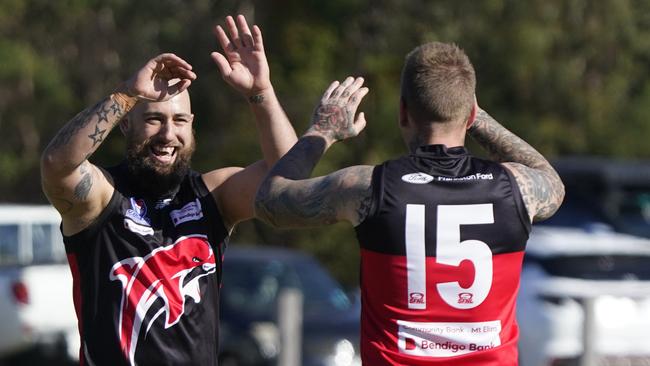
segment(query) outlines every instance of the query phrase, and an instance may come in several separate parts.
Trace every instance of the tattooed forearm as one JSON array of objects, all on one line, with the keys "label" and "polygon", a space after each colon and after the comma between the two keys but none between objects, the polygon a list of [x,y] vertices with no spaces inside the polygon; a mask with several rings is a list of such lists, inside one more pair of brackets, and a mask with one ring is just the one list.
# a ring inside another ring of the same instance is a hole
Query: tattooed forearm
[{"label": "tattooed forearm", "polygon": [[106,101],[101,101],[95,105],[84,110],[79,113],[64,126],[57,134],[47,147],[48,150],[56,150],[63,146],[66,146],[70,141],[73,136],[77,135],[79,131],[86,127],[91,121],[91,117],[98,106]]},{"label": "tattooed forearm", "polygon": [[523,140],[508,130],[491,117],[488,113],[483,110],[479,110],[477,114],[475,122],[469,132],[472,137],[484,148],[487,150],[494,159],[503,162],[517,162],[530,167],[537,168],[551,168],[547,160],[531,146]]},{"label": "tattooed forearm", "polygon": [[335,203],[328,199],[327,192],[331,192],[333,183],[331,179],[321,178],[307,186],[297,187],[291,187],[295,182],[275,177],[272,182],[273,186],[261,194],[256,202],[257,213],[259,217],[275,226],[282,227],[291,227],[315,225],[319,223],[324,224],[336,223],[336,216]]},{"label": "tattooed forearm", "polygon": [[479,144],[489,152],[493,159],[502,162],[506,162],[515,176],[527,208],[535,221],[548,218],[559,208],[564,196],[564,187],[559,176],[548,161],[533,147],[501,125],[483,110],[479,110],[474,124],[468,132]]},{"label": "tattooed forearm", "polygon": [[356,166],[341,170],[326,176],[305,180],[295,181],[274,177],[264,191],[259,191],[256,203],[256,212],[258,217],[276,226],[282,227],[315,226],[325,224],[331,224],[346,219],[355,224],[364,220],[368,215],[371,205],[371,186],[372,166]]},{"label": "tattooed forearm", "polygon": [[73,169],[77,167],[90,156],[104,139],[106,134],[117,124],[128,111],[126,108],[111,97],[107,97],[93,106],[86,109],[78,114],[66,124],[57,134],[45,150],[44,155],[56,160],[60,168],[69,169]]}]

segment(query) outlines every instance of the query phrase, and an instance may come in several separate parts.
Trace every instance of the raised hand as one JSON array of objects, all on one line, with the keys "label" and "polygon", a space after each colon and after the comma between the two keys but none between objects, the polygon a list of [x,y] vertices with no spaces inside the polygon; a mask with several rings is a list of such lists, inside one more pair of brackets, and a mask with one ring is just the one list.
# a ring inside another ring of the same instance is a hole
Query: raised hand
[{"label": "raised hand", "polygon": [[316,108],[311,121],[312,125],[305,135],[316,134],[324,136],[330,143],[356,136],[362,131],[366,124],[365,116],[362,111],[355,119],[356,111],[363,97],[368,93],[369,89],[363,86],[364,80],[360,77],[357,78],[347,77],[342,84],[335,80],[328,88],[323,95],[320,102]]},{"label": "raised hand", "polygon": [[211,55],[225,81],[234,88],[247,97],[253,97],[271,88],[270,75],[268,63],[264,50],[261,31],[258,26],[254,25],[251,33],[244,15],[238,15],[236,21],[230,16],[226,17],[226,25],[230,38],[221,26],[215,26],[215,35],[223,50],[223,54],[218,52],[212,52]]},{"label": "raised hand", "polygon": [[162,101],[167,100],[187,89],[196,77],[195,73],[191,71],[193,67],[184,60],[172,53],[164,53],[150,60],[125,83],[125,92],[131,96],[146,100],[155,101]]}]

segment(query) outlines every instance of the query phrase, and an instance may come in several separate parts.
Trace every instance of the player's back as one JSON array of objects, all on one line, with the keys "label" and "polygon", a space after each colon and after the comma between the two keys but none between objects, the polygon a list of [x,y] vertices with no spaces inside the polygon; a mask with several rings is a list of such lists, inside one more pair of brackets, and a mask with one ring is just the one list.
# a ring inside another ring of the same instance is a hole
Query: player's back
[{"label": "player's back", "polygon": [[513,177],[499,164],[469,156],[464,148],[446,148],[440,144],[421,148],[416,153],[378,165],[373,175],[373,211],[356,229],[361,248],[362,318],[362,355],[365,365],[421,365],[438,364],[471,365],[516,365],[518,331],[515,319],[515,304],[523,255],[530,227],[525,207]]}]

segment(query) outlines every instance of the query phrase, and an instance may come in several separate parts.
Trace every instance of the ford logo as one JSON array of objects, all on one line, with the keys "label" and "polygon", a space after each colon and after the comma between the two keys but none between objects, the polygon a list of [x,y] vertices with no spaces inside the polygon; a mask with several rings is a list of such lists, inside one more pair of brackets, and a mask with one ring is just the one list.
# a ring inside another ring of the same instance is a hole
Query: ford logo
[{"label": "ford logo", "polygon": [[420,172],[415,173],[407,174],[401,177],[402,181],[413,184],[426,184],[434,180],[434,177],[427,174]]}]

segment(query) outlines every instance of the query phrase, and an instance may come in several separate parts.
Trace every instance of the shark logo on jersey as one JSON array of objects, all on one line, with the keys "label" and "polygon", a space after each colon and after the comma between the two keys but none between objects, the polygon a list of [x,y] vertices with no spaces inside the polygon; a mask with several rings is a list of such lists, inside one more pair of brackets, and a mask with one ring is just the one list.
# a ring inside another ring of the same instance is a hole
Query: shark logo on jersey
[{"label": "shark logo on jersey", "polygon": [[[161,315],[165,315],[164,327],[167,329],[178,323],[185,310],[186,298],[190,297],[198,304],[201,300],[199,279],[216,271],[215,255],[204,234],[179,238],[173,245],[157,248],[144,257],[133,257],[122,260],[113,266],[110,273],[110,279],[122,283],[122,295],[118,325],[121,348],[131,365],[135,365],[135,355],[139,334],[144,327],[143,323],[150,310],[157,309],[150,321],[145,333],[148,333],[155,320]],[[153,308],[154,304],[160,304],[159,299],[164,302],[161,308]]]}]

